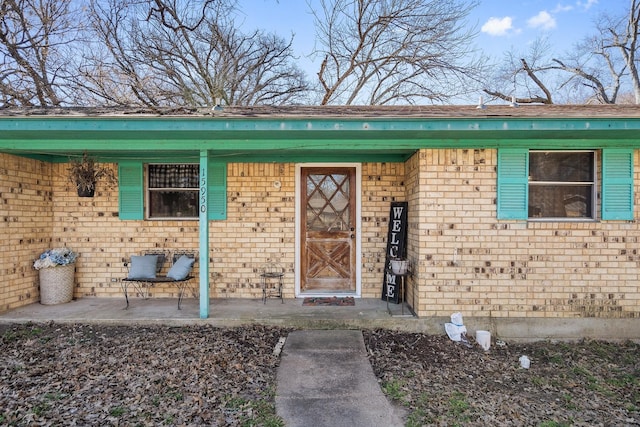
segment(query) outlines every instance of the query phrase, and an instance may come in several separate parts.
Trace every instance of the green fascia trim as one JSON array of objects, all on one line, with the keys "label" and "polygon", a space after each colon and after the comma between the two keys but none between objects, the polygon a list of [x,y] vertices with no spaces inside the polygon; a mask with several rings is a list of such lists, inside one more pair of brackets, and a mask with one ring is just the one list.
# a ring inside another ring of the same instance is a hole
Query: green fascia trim
[{"label": "green fascia trim", "polygon": [[212,139],[206,140],[148,140],[127,138],[120,140],[102,140],[78,138],[71,138],[62,142],[50,138],[26,140],[20,139],[0,139],[0,151],[23,151],[40,152],[44,154],[76,152],[85,150],[105,153],[112,152],[124,153],[145,151],[197,158],[196,154],[200,148],[230,154],[241,152],[267,152],[277,150],[287,150],[291,152],[306,152],[335,150],[348,152],[364,150],[397,151],[415,150],[423,148],[465,148],[470,149],[543,146],[549,149],[572,148],[617,147],[640,148],[640,130],[636,138],[615,139],[611,137],[607,138],[561,138],[556,135],[545,138],[499,138],[475,138],[469,139],[433,138],[408,138],[352,139],[340,137],[333,139],[282,139],[266,140],[259,137],[245,140]]},{"label": "green fascia trim", "polygon": [[471,131],[461,130],[388,130],[352,131],[347,130],[329,131],[286,131],[246,130],[234,132],[226,130],[198,131],[193,130],[173,131],[155,131],[151,130],[131,131],[84,131],[76,130],[8,131],[0,128],[0,148],[11,148],[13,143],[37,143],[41,141],[60,143],[119,143],[123,145],[135,143],[148,145],[152,143],[162,149],[173,149],[182,148],[185,144],[195,149],[198,144],[210,144],[214,149],[217,144],[227,142],[235,144],[242,143],[268,147],[279,143],[298,144],[316,141],[320,143],[343,141],[355,141],[368,144],[378,144],[390,141],[402,141],[413,144],[423,141],[435,142],[440,141],[475,141],[476,145],[483,145],[492,140],[570,139],[637,140],[640,129],[610,130],[561,130],[557,129],[541,130],[475,130]]},{"label": "green fascia trim", "polygon": [[[410,158],[415,151],[398,153],[390,152],[381,153],[363,152],[313,152],[296,153],[278,152],[248,153],[237,152],[231,153],[211,151],[210,156],[211,160],[222,161],[229,163],[263,163],[267,162],[286,163],[307,162],[311,161],[320,162],[340,162],[377,163],[391,163],[404,162]],[[192,156],[186,157],[184,152],[180,153],[181,157],[161,152],[142,151],[130,156],[125,153],[102,153],[97,157],[100,162],[107,163],[116,163],[129,160],[140,160],[146,163],[197,163],[197,158]],[[7,153],[52,163],[63,163],[68,161],[68,155],[62,153],[46,155],[33,155],[26,152],[16,152],[4,151]]]},{"label": "green fascia trim", "polygon": [[611,131],[640,129],[640,118],[472,118],[427,118],[423,119],[383,118],[358,119],[352,118],[282,118],[266,119],[262,118],[166,117],[159,118],[129,117],[13,117],[0,119],[0,131],[56,131],[97,132],[114,131],[137,132],[216,132],[225,131],[230,132],[251,131],[274,132],[301,131],[305,132],[376,131],[516,131],[572,130],[592,131],[603,130]]},{"label": "green fascia trim", "polygon": [[368,139],[385,138],[396,134],[403,139],[425,138],[446,139],[456,138],[482,138],[486,135],[521,135],[528,140],[528,135],[542,135],[555,132],[559,134],[579,134],[590,135],[608,133],[611,138],[619,138],[622,134],[630,138],[633,132],[640,130],[640,118],[569,118],[563,119],[537,118],[498,118],[404,119],[400,118],[344,119],[331,118],[319,119],[264,119],[169,117],[160,118],[66,117],[13,117],[0,119],[0,139],[39,139],[44,134],[47,139],[71,139],[87,137],[92,140],[155,139],[170,141],[197,139],[244,139],[248,136],[264,139],[314,138],[323,139],[346,138]]},{"label": "green fascia trim", "polygon": [[0,152],[64,162],[68,156],[88,151],[102,161],[116,161],[120,159],[152,161],[167,161],[179,158],[197,163],[201,150],[207,150],[213,157],[231,162],[256,162],[330,161],[389,162],[406,160],[417,150],[427,148],[489,149],[496,148],[590,149],[605,148],[640,148],[640,118],[595,118],[589,119],[509,118],[405,119],[398,118],[346,119],[334,118],[286,119],[191,117],[14,117],[0,119]]}]

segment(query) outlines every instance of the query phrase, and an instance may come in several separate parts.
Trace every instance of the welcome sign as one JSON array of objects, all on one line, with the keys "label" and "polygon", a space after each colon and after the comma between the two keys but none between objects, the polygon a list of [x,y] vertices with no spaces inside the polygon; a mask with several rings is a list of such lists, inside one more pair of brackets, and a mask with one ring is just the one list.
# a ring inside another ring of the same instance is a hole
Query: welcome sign
[{"label": "welcome sign", "polygon": [[399,295],[400,278],[394,274],[391,269],[391,259],[406,259],[407,225],[407,221],[408,202],[391,202],[389,222],[383,284],[382,300],[397,303],[402,302],[405,297]]}]

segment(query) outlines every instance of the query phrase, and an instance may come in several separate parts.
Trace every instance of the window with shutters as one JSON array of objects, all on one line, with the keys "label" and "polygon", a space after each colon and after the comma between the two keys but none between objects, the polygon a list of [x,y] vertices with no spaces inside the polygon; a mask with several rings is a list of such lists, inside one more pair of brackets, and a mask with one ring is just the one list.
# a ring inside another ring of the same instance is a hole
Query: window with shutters
[{"label": "window with shutters", "polygon": [[152,219],[197,219],[199,204],[199,164],[148,164],[147,169],[147,218]]},{"label": "window with shutters", "polygon": [[531,151],[529,153],[529,176],[528,215],[531,219],[540,218],[551,219],[555,218],[564,219],[595,219],[596,213],[596,151]]},{"label": "window with shutters", "polygon": [[[168,219],[199,219],[199,213],[206,211],[207,219],[212,220],[225,220],[227,215],[227,200],[226,163],[209,161],[205,172],[196,164],[187,163],[179,164],[146,164],[138,160],[119,161],[119,216],[121,220]],[[207,207],[200,206],[203,193],[207,195]]]},{"label": "window with shutters", "polygon": [[[498,150],[497,211],[497,219],[535,220],[634,220],[634,150],[630,148],[604,148],[600,150],[530,150],[526,148],[504,148]],[[598,191],[601,197],[598,201]]]}]

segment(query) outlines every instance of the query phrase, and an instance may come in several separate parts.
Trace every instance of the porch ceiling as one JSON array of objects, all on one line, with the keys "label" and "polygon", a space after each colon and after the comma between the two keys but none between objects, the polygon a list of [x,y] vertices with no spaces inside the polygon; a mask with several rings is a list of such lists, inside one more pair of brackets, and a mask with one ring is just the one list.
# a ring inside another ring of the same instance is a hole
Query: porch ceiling
[{"label": "porch ceiling", "polygon": [[138,112],[114,114],[114,110],[66,109],[16,112],[0,111],[0,152],[40,158],[50,161],[62,161],[87,151],[104,161],[135,158],[150,161],[199,159],[201,150],[208,150],[211,156],[233,162],[254,161],[403,161],[420,148],[458,147],[471,149],[516,146],[547,148],[596,148],[610,146],[640,147],[640,108],[636,106],[581,106],[489,107],[484,111],[471,106],[460,107],[282,107],[226,108],[222,111],[186,110],[150,114]]}]

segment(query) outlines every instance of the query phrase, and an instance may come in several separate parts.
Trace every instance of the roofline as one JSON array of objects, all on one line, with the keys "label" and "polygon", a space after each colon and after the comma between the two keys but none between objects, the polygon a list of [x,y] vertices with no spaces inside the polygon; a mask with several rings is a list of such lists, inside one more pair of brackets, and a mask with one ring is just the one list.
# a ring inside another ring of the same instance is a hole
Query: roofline
[{"label": "roofline", "polygon": [[628,106],[530,106],[517,108],[501,106],[494,108],[496,115],[471,106],[421,107],[235,107],[205,113],[190,109],[184,114],[144,114],[137,110],[131,114],[118,115],[95,109],[47,109],[46,114],[18,115],[8,114],[8,110],[0,110],[0,152],[59,160],[87,151],[107,159],[134,157],[156,158],[197,157],[203,149],[220,158],[249,161],[290,161],[308,158],[343,158],[350,161],[366,159],[400,162],[422,148],[467,148],[532,147],[554,149],[621,147],[640,148],[640,106]]},{"label": "roofline", "polygon": [[442,106],[430,105],[387,106],[235,106],[195,108],[181,107],[172,108],[122,107],[50,107],[10,108],[0,109],[0,119],[7,117],[118,117],[137,118],[160,117],[201,117],[251,119],[332,118],[340,119],[385,118],[466,118],[470,117],[495,118],[501,117],[506,118],[528,117],[533,118],[567,118],[571,117],[584,118],[606,117],[617,118],[640,118],[640,105],[631,104],[559,105],[555,104],[551,105],[529,104],[516,107],[508,105],[496,105],[488,104],[481,107],[474,105],[448,105]]}]

